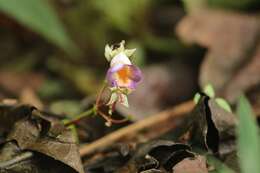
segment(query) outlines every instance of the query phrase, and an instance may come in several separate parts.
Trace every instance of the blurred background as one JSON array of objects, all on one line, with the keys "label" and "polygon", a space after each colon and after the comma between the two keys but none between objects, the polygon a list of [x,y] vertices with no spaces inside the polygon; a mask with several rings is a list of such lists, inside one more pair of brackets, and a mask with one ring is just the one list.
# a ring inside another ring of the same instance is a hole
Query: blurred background
[{"label": "blurred background", "polygon": [[0,0],[0,99],[12,98],[26,103],[30,103],[41,109],[47,109],[55,113],[73,115],[80,113],[86,105],[92,102],[103,81],[109,65],[104,56],[104,48],[106,44],[118,43],[122,40],[126,40],[126,48],[138,48],[134,58],[134,63],[140,66],[144,74],[143,81],[136,91],[130,97],[130,109],[117,108],[119,112],[124,115],[132,114],[137,120],[166,108],[193,98],[194,94],[202,87],[209,83],[213,85],[218,95],[223,97],[233,104],[241,93],[245,92],[249,97],[255,110],[260,110],[260,19],[259,14],[260,0],[174,0],[55,0],[24,0],[20,1],[12,0]]}]

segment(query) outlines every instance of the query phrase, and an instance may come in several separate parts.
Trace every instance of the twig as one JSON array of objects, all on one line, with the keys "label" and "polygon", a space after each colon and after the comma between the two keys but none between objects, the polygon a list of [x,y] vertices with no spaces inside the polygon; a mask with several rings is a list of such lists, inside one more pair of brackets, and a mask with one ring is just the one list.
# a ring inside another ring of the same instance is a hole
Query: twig
[{"label": "twig", "polygon": [[175,123],[173,121],[174,119],[190,112],[194,106],[194,105],[193,101],[188,101],[173,108],[162,112],[144,119],[133,124],[120,129],[101,138],[89,144],[84,145],[80,147],[80,155],[83,156],[90,154],[96,151],[109,146],[124,139],[131,140],[129,139],[134,139],[137,135],[137,134],[145,131],[148,135],[150,139],[157,137],[173,128]]}]

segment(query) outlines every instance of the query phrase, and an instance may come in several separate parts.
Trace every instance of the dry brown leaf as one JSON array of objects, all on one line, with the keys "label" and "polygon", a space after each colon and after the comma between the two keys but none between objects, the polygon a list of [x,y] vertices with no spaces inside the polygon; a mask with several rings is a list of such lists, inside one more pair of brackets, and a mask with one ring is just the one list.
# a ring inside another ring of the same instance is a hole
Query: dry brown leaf
[{"label": "dry brown leaf", "polygon": [[[82,166],[77,144],[76,145],[75,140],[73,134],[58,121],[51,117],[47,115],[43,114],[35,108],[31,106],[27,105],[22,105],[18,106],[10,106],[4,107],[3,105],[0,114],[5,119],[8,125],[8,133],[7,137],[6,142],[12,141],[16,141],[18,147],[23,151],[29,150],[34,152],[43,154],[56,160],[73,169],[75,171],[73,172],[84,173]],[[8,121],[8,118],[12,118],[13,119]]]}]

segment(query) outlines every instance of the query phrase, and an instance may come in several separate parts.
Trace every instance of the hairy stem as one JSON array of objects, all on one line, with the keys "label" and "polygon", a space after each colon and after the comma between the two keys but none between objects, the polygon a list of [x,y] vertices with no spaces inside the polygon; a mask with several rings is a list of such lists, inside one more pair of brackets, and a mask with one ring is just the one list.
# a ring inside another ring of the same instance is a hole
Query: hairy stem
[{"label": "hairy stem", "polygon": [[93,115],[95,112],[95,108],[93,107],[89,109],[76,116],[72,119],[66,122],[64,122],[65,127],[66,126],[69,126],[78,122],[83,118]]},{"label": "hairy stem", "polygon": [[109,124],[115,123],[113,124],[123,123],[129,120],[128,119],[128,118],[121,119],[119,120],[111,118],[111,115],[108,115],[102,111],[100,109],[101,106],[105,104],[103,103],[101,103],[101,99],[104,92],[107,86],[107,85],[105,82],[101,89],[98,95],[94,106],[91,108],[78,115],[76,115],[73,119],[66,121],[64,121],[65,126],[69,126],[78,122],[82,119],[86,117],[90,116],[94,114],[98,114],[102,116],[107,122]]}]

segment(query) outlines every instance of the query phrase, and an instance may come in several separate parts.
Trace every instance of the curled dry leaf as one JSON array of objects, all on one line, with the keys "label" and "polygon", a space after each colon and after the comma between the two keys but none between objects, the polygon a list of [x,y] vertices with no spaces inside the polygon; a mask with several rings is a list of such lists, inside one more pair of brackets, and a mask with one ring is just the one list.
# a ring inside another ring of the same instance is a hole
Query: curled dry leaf
[{"label": "curled dry leaf", "polygon": [[231,152],[234,151],[235,141],[235,128],[237,124],[237,120],[235,116],[231,113],[226,111],[222,108],[212,99],[206,96],[203,96],[192,112],[191,115],[194,119],[191,125],[191,138],[190,140],[192,144],[211,151],[216,154],[222,156]]},{"label": "curled dry leaf", "polygon": [[208,102],[209,110],[210,108],[212,122],[213,122],[217,130],[219,135],[219,139],[218,143],[219,147],[219,154],[223,156],[224,155],[229,153],[235,150],[235,143],[236,125],[238,124],[238,120],[235,115],[231,113],[226,111],[222,108],[212,99],[211,98]]},{"label": "curled dry leaf", "polygon": [[26,117],[28,115],[29,115],[34,108],[33,106],[25,105],[12,105],[0,104],[0,113],[1,117],[0,126],[0,134],[8,133],[9,131],[12,127],[15,122]]},{"label": "curled dry leaf", "polygon": [[82,173],[84,172],[82,166],[78,150],[78,146],[75,142],[71,132],[58,122],[42,114],[37,110],[31,106],[22,105],[14,108],[14,109],[10,108],[4,111],[2,111],[11,116],[20,117],[13,121],[13,126],[8,134],[6,142],[11,141],[16,141],[17,145],[21,151],[28,150],[45,155],[62,163],[67,166],[71,167],[75,172]]},{"label": "curled dry leaf", "polygon": [[171,170],[173,166],[185,158],[189,157],[191,158],[195,156],[195,154],[191,152],[191,147],[187,145],[178,143],[173,143],[175,144],[167,145],[162,145],[162,144],[156,147],[151,149],[148,154],[157,160],[162,167],[167,170]]},{"label": "curled dry leaf", "polygon": [[1,146],[0,155],[0,172],[3,173],[11,173],[9,172],[16,173],[24,172],[37,173],[44,173],[48,172],[49,173],[66,172],[70,173],[71,172],[75,172],[72,167],[67,166],[61,162],[45,155],[37,152],[27,151],[23,151],[20,149],[15,141],[11,141],[6,143]]},{"label": "curled dry leaf", "polygon": [[172,169],[175,165],[181,161],[186,158],[192,158],[196,155],[192,152],[191,153],[191,149],[188,145],[177,143],[175,143],[171,141],[160,140],[156,140],[143,144],[139,145],[136,150],[131,159],[127,162],[125,166],[120,169],[117,173],[129,173],[140,172],[144,173],[155,172],[166,172],[172,170]]},{"label": "curled dry leaf", "polygon": [[241,92],[247,91],[253,87],[260,85],[260,73],[259,62],[260,64],[259,52],[257,44],[259,42],[260,28],[260,23],[258,17],[251,15],[225,11],[209,10],[204,9],[204,10],[194,12],[183,18],[183,20],[178,24],[176,32],[183,41],[190,43],[195,43],[207,48],[208,48],[208,51],[200,69],[200,85],[204,86],[209,83],[213,84],[218,94],[222,94],[231,101],[234,101]]}]

